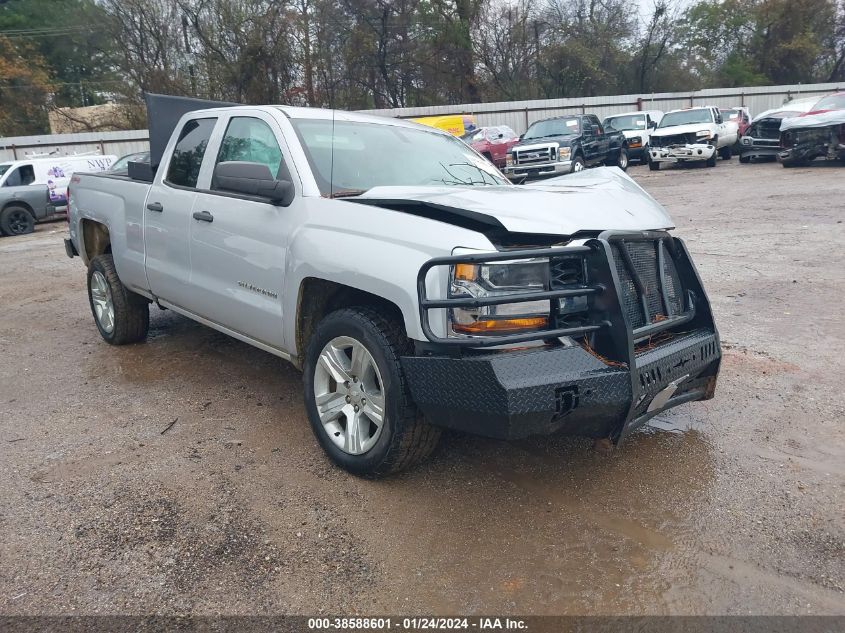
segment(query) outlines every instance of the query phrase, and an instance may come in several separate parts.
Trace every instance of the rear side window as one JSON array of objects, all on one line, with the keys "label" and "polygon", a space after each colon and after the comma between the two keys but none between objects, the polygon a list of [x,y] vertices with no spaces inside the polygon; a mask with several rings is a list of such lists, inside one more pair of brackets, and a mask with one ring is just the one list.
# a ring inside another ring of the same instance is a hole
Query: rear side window
[{"label": "rear side window", "polygon": [[34,182],[35,180],[34,170],[32,165],[21,165],[7,176],[4,186],[10,187],[19,186],[25,186]]},{"label": "rear side window", "polygon": [[250,117],[235,117],[230,121],[220,148],[216,163],[235,161],[243,161],[263,164],[267,166],[274,177],[280,177],[280,168],[282,164],[282,153],[272,129],[262,120]]},{"label": "rear side window", "polygon": [[216,119],[196,119],[187,122],[181,132],[169,164],[166,180],[169,184],[192,188],[196,187],[203,159]]}]

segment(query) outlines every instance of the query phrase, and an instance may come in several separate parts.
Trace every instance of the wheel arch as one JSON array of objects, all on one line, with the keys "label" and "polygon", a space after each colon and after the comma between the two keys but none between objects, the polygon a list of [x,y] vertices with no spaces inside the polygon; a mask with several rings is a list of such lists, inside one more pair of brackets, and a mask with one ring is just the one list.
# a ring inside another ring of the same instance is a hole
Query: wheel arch
[{"label": "wheel arch", "polygon": [[80,222],[80,230],[79,234],[81,243],[80,254],[84,264],[87,266],[93,258],[99,255],[107,253],[111,253],[111,237],[108,226],[103,223],[93,220],[84,217]]},{"label": "wheel arch", "polygon": [[297,367],[303,367],[305,351],[312,336],[322,318],[338,309],[353,307],[368,307],[377,310],[386,317],[399,323],[405,331],[405,321],[402,310],[393,301],[359,288],[318,277],[305,277],[298,286],[296,307],[295,353],[291,359]]},{"label": "wheel arch", "polygon": [[23,208],[32,216],[34,221],[37,220],[35,212],[31,205],[27,202],[23,200],[16,199],[12,199],[4,203],[0,212],[4,211],[10,207],[19,207]]}]

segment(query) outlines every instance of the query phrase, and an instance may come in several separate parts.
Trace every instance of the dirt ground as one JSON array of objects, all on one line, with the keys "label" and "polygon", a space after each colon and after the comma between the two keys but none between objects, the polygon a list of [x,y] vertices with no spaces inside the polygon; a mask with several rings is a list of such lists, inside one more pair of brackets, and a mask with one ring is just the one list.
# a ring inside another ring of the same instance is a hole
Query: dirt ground
[{"label": "dirt ground", "polygon": [[845,396],[842,389],[845,351],[845,168],[821,165],[787,171],[776,164],[739,165],[736,159],[712,169],[630,169],[636,180],[668,208],[690,248],[710,294],[724,346],[723,368],[715,400],[680,407],[660,417],[609,456],[596,453],[585,440],[557,437],[508,443],[460,435],[448,435],[432,460],[408,473],[378,482],[356,479],[329,464],[306,425],[299,374],[283,361],[174,314],[154,308],[148,343],[116,349],[101,341],[89,312],[82,264],[64,255],[65,223],[41,224],[35,234],[0,241],[0,613],[397,614],[845,614]]}]

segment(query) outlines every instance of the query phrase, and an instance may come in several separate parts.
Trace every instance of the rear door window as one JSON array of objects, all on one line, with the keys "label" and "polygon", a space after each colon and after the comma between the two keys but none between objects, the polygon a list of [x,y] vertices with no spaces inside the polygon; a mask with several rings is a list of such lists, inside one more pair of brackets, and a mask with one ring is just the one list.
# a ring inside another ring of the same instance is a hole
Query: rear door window
[{"label": "rear door window", "polygon": [[186,123],[181,132],[170,161],[167,174],[165,179],[168,184],[190,188],[196,187],[202,163],[209,140],[217,119],[213,118],[191,120]]}]

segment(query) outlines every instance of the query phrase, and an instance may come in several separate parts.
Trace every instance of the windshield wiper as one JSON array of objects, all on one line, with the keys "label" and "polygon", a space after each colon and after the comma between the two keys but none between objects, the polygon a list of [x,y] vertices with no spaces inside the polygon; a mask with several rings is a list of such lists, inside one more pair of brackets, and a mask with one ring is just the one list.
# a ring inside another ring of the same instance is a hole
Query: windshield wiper
[{"label": "windshield wiper", "polygon": [[[498,184],[493,177],[478,166],[474,164],[467,162],[451,163],[447,166],[441,162],[440,164],[446,172],[453,180],[448,183],[446,179],[441,179],[444,184],[457,184],[469,186],[483,185],[488,186],[494,186]],[[468,179],[464,179],[456,175],[449,170],[448,167],[459,167],[457,166],[474,168],[481,176],[481,180],[476,180],[472,178]],[[486,181],[489,177],[490,182]]]}]

